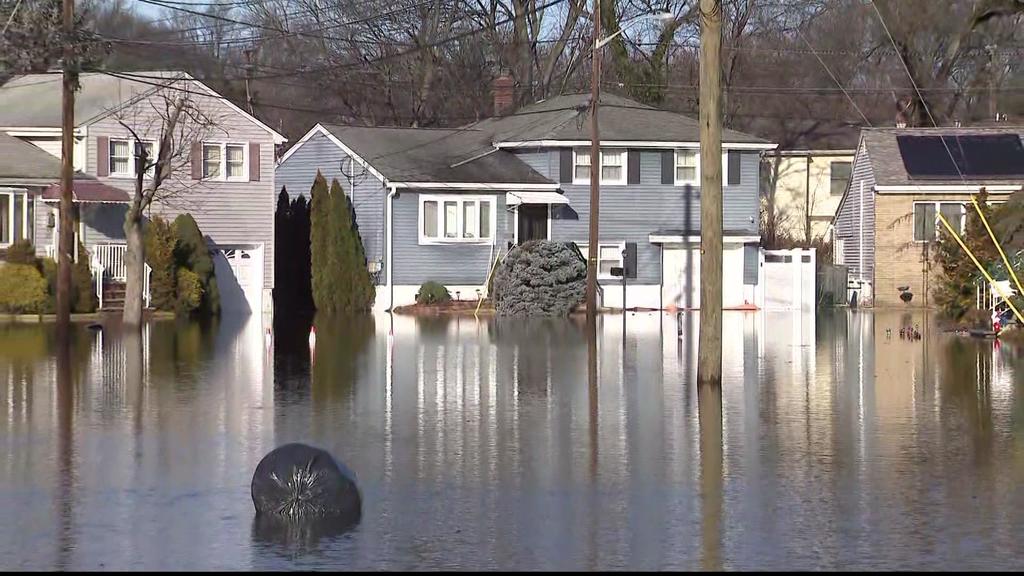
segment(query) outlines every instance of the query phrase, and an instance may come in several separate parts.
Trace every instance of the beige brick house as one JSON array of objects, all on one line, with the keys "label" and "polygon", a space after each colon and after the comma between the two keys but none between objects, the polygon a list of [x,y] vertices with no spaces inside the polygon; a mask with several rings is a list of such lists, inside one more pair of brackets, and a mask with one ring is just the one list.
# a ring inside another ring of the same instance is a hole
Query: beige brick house
[{"label": "beige brick house", "polygon": [[[991,202],[1000,202],[1024,186],[1024,144],[1021,140],[1024,127],[986,127],[982,128],[887,128],[863,129],[853,162],[852,177],[833,220],[835,263],[848,266],[851,294],[855,292],[860,305],[912,307],[928,306],[938,270],[932,257],[934,242],[940,233],[936,216],[941,213],[955,226],[963,227],[965,212],[971,197],[984,187]],[[903,291],[911,295],[907,303],[900,297]]]}]

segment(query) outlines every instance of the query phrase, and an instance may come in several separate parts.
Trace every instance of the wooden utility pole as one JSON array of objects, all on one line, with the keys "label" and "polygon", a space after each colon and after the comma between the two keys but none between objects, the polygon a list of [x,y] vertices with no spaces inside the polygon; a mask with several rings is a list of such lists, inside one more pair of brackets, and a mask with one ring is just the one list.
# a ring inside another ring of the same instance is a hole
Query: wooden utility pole
[{"label": "wooden utility pole", "polygon": [[700,0],[699,102],[701,191],[700,325],[697,376],[699,385],[721,385],[722,363],[722,276],[723,241],[722,148],[721,73],[722,11],[721,0]]},{"label": "wooden utility pole", "polygon": [[72,195],[74,171],[73,166],[74,134],[74,92],[77,81],[77,73],[72,42],[74,27],[74,0],[63,0],[63,45],[62,132],[62,146],[61,193],[59,207],[60,223],[58,245],[58,267],[56,305],[58,338],[66,338],[70,329],[71,295],[72,273],[72,257],[74,232]]},{"label": "wooden utility pole", "polygon": [[585,295],[588,319],[595,319],[597,304],[597,267],[599,251],[600,155],[600,146],[598,122],[598,114],[600,91],[601,57],[601,0],[594,0],[594,11],[593,16],[594,24],[592,61],[591,94],[591,135],[589,221],[587,274]]}]

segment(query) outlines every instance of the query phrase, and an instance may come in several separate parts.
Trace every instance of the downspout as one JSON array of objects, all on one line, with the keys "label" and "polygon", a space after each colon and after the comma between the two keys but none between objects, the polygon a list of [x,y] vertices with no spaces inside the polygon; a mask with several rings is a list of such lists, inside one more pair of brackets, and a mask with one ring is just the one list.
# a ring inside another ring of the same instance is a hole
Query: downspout
[{"label": "downspout", "polygon": [[863,283],[864,277],[864,193],[863,179],[859,184],[859,259],[858,274],[859,278]]},{"label": "downspout", "polygon": [[387,243],[386,254],[386,287],[388,294],[388,304],[387,311],[392,313],[394,300],[393,287],[393,234],[392,230],[393,212],[393,198],[397,193],[397,187],[392,184],[386,198],[386,224],[387,234],[386,239]]},{"label": "downspout", "polygon": [[806,158],[805,183],[805,242],[810,243],[812,234],[811,233],[811,209],[810,186],[811,156],[809,152]]}]

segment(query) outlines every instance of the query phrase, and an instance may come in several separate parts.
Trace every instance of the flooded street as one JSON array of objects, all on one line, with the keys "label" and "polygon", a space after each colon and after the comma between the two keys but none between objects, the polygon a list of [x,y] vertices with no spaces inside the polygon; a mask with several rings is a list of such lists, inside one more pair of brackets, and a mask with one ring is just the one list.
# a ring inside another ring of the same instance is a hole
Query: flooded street
[{"label": "flooded street", "polygon": [[[0,563],[4,570],[27,569],[876,569],[1014,569],[1024,566],[1024,353],[1011,346],[941,334],[924,315],[840,311],[813,315],[725,312],[724,384],[719,394],[695,385],[697,317],[650,313],[621,316],[602,316],[592,351],[581,320],[420,319],[379,315],[319,326],[312,365],[305,326],[279,328],[269,349],[260,322],[224,320],[212,326],[167,322],[148,325],[141,340],[81,327],[72,345],[70,375],[57,372],[51,326],[0,326]],[[255,529],[249,487],[255,465],[271,448],[295,440],[326,448],[356,472],[363,497],[363,520],[346,534],[269,535]],[[899,339],[899,326],[917,323],[925,337],[918,342]]]}]

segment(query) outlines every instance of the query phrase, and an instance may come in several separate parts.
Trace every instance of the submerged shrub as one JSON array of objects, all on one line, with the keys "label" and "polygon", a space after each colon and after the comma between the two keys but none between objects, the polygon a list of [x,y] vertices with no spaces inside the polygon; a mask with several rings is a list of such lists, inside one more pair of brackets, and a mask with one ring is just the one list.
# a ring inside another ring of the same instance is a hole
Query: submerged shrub
[{"label": "submerged shrub", "polygon": [[493,297],[497,313],[502,316],[565,316],[583,301],[585,291],[586,263],[573,243],[544,241],[529,241],[512,249],[504,258],[493,279]]}]

